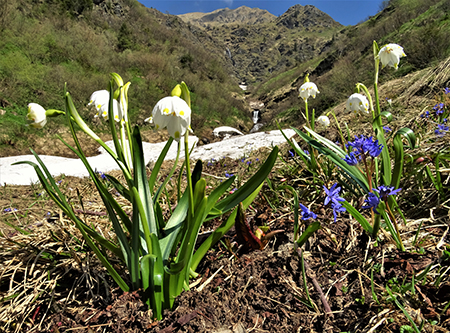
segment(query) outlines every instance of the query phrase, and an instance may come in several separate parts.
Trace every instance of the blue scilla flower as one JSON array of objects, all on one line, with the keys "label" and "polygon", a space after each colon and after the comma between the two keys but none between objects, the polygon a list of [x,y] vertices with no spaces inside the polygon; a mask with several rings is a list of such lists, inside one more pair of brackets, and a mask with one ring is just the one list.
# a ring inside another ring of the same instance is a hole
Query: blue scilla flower
[{"label": "blue scilla flower", "polygon": [[376,209],[378,207],[380,200],[380,198],[375,194],[371,192],[368,194],[368,198],[364,201],[368,204],[366,206],[362,206],[363,209],[373,208],[373,209],[376,214],[380,214],[379,213]]},{"label": "blue scilla flower", "polygon": [[445,89],[444,87],[444,93],[446,94],[450,93],[450,88],[446,87]]},{"label": "blue scilla flower", "polygon": [[358,164],[358,160],[354,153],[355,152],[350,152],[348,156],[347,154],[345,158],[342,159],[347,163],[347,164],[353,166]]},{"label": "blue scilla flower", "polygon": [[372,137],[371,137],[367,139],[365,144],[364,147],[365,152],[368,152],[370,156],[374,158],[379,156],[381,154],[383,147],[383,145],[378,143],[378,139],[372,142]]},{"label": "blue scilla flower", "polygon": [[233,176],[233,174],[229,174],[226,170],[225,175],[226,176],[224,177],[229,178]]},{"label": "blue scilla flower", "polygon": [[431,112],[427,111],[423,114],[422,113],[420,117],[422,118],[426,117],[424,118],[428,118],[430,114],[430,113]]},{"label": "blue scilla flower", "polygon": [[388,199],[386,198],[391,195],[397,195],[400,190],[401,192],[401,188],[396,189],[395,190],[393,186],[389,186],[381,185],[376,189],[373,189],[373,191],[377,192],[379,195],[380,199],[384,201]]},{"label": "blue scilla flower", "polygon": [[388,126],[384,126],[382,127],[385,131],[385,133],[391,132],[393,130]]},{"label": "blue scilla flower", "polygon": [[348,142],[346,145],[347,149],[348,148],[352,147],[354,149],[359,153],[363,152],[362,151],[362,148],[366,139],[367,138],[363,135],[359,136],[361,137],[355,136],[354,142]]},{"label": "blue scilla flower", "polygon": [[439,115],[443,113],[444,111],[444,103],[440,103],[436,104],[433,108],[434,111],[436,111],[436,115]]},{"label": "blue scilla flower", "polygon": [[337,187],[337,183],[336,183],[329,189],[324,186],[323,187],[327,196],[325,199],[324,203],[325,207],[329,203],[331,203],[331,207],[333,211],[334,221],[335,223],[337,218],[337,214],[346,211],[345,207],[342,206],[341,202],[345,201],[345,199],[339,196],[339,193],[341,189],[341,187]]},{"label": "blue scilla flower", "polygon": [[301,212],[301,219],[303,220],[307,220],[311,218],[315,220],[317,217],[317,215],[313,212],[307,208],[307,207],[300,203],[299,205],[302,211]]},{"label": "blue scilla flower", "polygon": [[332,204],[331,206],[333,211],[334,221],[335,224],[337,217],[338,213],[345,212],[346,210],[347,209],[340,204]]},{"label": "blue scilla flower", "polygon": [[341,189],[341,187],[337,187],[337,183],[336,183],[329,189],[324,185],[323,187],[325,192],[327,196],[325,199],[324,204],[325,206],[329,204],[330,202],[335,205],[342,205],[339,203],[344,201],[346,200],[338,196]]},{"label": "blue scilla flower", "polygon": [[438,123],[437,128],[435,131],[436,136],[444,136],[447,132],[449,129],[449,127],[444,125],[445,124],[439,124]]},{"label": "blue scilla flower", "polygon": [[381,152],[384,145],[378,144],[378,140],[373,141],[373,137],[364,137],[366,136],[362,135],[359,137],[355,136],[355,140],[354,141],[347,144],[347,148],[352,147],[357,153],[362,155],[368,153],[373,157],[377,157]]},{"label": "blue scilla flower", "polygon": [[361,160],[361,156],[365,155],[365,156],[369,155],[374,158],[380,155],[384,145],[378,143],[378,140],[373,141],[373,137],[366,137],[362,134],[360,137],[356,136],[354,142],[350,142],[345,146],[348,148],[352,147],[352,151],[342,160],[346,161],[350,165],[357,165],[356,159]]}]

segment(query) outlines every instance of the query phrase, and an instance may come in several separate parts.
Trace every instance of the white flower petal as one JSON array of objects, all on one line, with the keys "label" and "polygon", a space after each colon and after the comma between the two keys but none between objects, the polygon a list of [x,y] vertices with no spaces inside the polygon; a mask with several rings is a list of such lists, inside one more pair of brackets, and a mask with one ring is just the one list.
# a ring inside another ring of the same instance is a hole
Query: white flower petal
[{"label": "white flower petal", "polygon": [[28,106],[28,111],[27,118],[33,122],[29,125],[36,128],[40,128],[44,127],[47,121],[46,114],[46,110],[40,105],[36,103],[29,103]]},{"label": "white flower petal", "polygon": [[[114,119],[117,123],[118,122],[122,119],[122,114],[120,106],[117,100],[114,99],[113,102],[113,111]],[[109,102],[107,103],[102,105],[100,108],[99,112],[105,120],[108,120],[108,110]]]},{"label": "white flower petal", "polygon": [[314,83],[310,82],[305,82],[299,89],[299,97],[301,97],[306,103],[307,101],[307,100],[311,95],[314,99],[316,96],[316,94],[320,93],[317,87]]},{"label": "white flower petal", "polygon": [[396,44],[388,44],[381,48],[378,55],[383,67],[388,66],[393,67],[397,70],[400,59],[400,58],[406,56],[404,52],[402,47]]},{"label": "white flower petal", "polygon": [[100,91],[96,91],[91,95],[89,104],[87,105],[94,105],[99,111],[104,104],[108,104],[109,102],[109,92],[106,90],[98,90]]},{"label": "white flower petal", "polygon": [[330,121],[328,117],[323,115],[317,118],[317,123],[323,126],[328,127],[330,125]]},{"label": "white flower petal", "polygon": [[179,141],[181,137],[185,134],[186,130],[190,130],[191,113],[191,109],[184,100],[176,96],[170,96],[162,99],[157,103],[152,112],[152,120],[155,124],[157,129],[163,128],[167,127],[170,136]]},{"label": "white flower petal", "polygon": [[355,113],[360,112],[369,113],[369,103],[367,99],[364,95],[357,93],[353,93],[348,99],[346,103],[346,108],[348,111],[352,111]]}]

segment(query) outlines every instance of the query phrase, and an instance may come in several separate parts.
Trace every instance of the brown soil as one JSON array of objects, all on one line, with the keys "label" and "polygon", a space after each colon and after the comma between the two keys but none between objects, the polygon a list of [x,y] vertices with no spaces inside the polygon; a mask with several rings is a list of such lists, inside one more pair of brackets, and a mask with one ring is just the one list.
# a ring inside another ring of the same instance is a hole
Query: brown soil
[{"label": "brown soil", "polygon": [[[382,241],[374,244],[355,221],[344,215],[334,224],[331,217],[322,216],[322,228],[304,245],[304,259],[309,267],[306,271],[306,282],[312,302],[308,302],[299,256],[292,243],[293,226],[292,213],[288,207],[281,207],[274,212],[261,196],[252,207],[251,225],[269,225],[271,230],[281,229],[285,231],[271,240],[264,249],[244,253],[234,247],[234,256],[224,244],[234,244],[237,239],[233,228],[223,242],[211,250],[197,271],[201,274],[193,287],[178,298],[173,311],[166,311],[164,320],[158,322],[151,319],[151,314],[140,300],[138,293],[122,293],[83,243],[77,242],[73,237],[79,233],[58,211],[50,200],[40,197],[40,187],[18,186],[1,187],[0,205],[4,221],[18,225],[32,234],[24,235],[8,227],[2,227],[1,250],[3,260],[0,293],[4,315],[0,317],[4,333],[20,327],[19,332],[243,332],[375,332],[399,332],[401,325],[409,325],[407,318],[386,293],[386,284],[399,295],[398,287],[412,281],[411,277],[433,263],[449,266],[440,259],[444,243],[448,245],[447,225],[431,219],[424,222],[417,246],[404,253],[397,251],[386,236],[381,235]],[[423,332],[448,332],[450,328],[450,310],[442,311],[450,293],[450,283],[446,274],[438,285],[429,277],[415,287],[415,293],[398,296],[408,312],[419,324],[421,320],[436,321],[436,325],[424,324]],[[85,218],[105,229],[107,222],[91,184],[87,180],[65,177],[59,186],[76,200],[75,188],[80,191],[85,206]],[[14,300],[2,298],[11,295],[11,287],[26,294],[38,296],[36,302],[24,301],[15,305]],[[327,314],[314,280],[318,283],[331,309]],[[235,171],[239,163],[235,161],[225,161],[228,169]],[[415,232],[417,225],[401,227],[403,233]],[[374,276],[373,285],[377,300],[372,297],[371,282],[372,271]],[[218,165],[205,169],[206,173],[214,173]],[[10,206],[18,211],[4,212]],[[263,194],[271,192],[265,187]],[[26,276],[29,286],[23,283]],[[78,248],[76,255],[71,249]]]}]

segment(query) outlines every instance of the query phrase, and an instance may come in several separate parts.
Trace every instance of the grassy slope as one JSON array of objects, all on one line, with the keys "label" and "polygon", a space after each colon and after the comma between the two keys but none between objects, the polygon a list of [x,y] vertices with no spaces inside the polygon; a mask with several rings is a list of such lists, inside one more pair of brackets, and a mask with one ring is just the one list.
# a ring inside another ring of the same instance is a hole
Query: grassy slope
[{"label": "grassy slope", "polygon": [[299,102],[297,89],[302,84],[305,73],[310,73],[311,81],[316,82],[321,93],[317,96],[313,103],[316,111],[320,114],[344,101],[353,91],[354,84],[360,81],[369,87],[372,85],[373,67],[372,42],[376,40],[380,46],[387,43],[397,43],[403,46],[408,57],[402,59],[401,66],[398,71],[384,71],[380,79],[381,84],[432,65],[450,55],[449,18],[448,9],[449,5],[447,1],[428,1],[422,0],[412,1],[394,0],[385,10],[357,26],[346,27],[333,36],[333,41],[328,52],[307,62],[302,63],[283,73],[278,73],[257,87],[253,93],[253,97],[266,101],[269,113],[274,117],[278,115],[285,123],[296,126],[303,122],[297,113],[302,107]]},{"label": "grassy slope", "polygon": [[[23,151],[27,145],[38,139],[35,137],[60,132],[62,119],[54,119],[44,128],[43,133],[38,133],[25,126],[26,104],[36,102],[47,108],[63,109],[62,95],[65,82],[78,108],[83,109],[93,91],[106,88],[109,80],[109,72],[116,72],[132,84],[129,92],[131,104],[131,121],[140,123],[148,116],[157,101],[168,94],[176,83],[184,80],[192,90],[193,110],[193,128],[199,132],[206,126],[217,126],[217,123],[237,126],[238,122],[245,125],[246,121],[251,122],[250,116],[243,112],[244,108],[232,95],[241,93],[238,86],[224,69],[226,60],[220,45],[205,37],[194,36],[180,19],[147,9],[134,0],[121,0],[118,7],[107,0],[94,7],[88,0],[75,3],[85,3],[86,7],[72,8],[75,2],[55,0],[50,2],[36,2],[29,0],[10,0],[2,2],[0,19],[0,108],[7,112],[0,119],[0,148]],[[93,115],[86,110],[81,110],[92,121]]]}]

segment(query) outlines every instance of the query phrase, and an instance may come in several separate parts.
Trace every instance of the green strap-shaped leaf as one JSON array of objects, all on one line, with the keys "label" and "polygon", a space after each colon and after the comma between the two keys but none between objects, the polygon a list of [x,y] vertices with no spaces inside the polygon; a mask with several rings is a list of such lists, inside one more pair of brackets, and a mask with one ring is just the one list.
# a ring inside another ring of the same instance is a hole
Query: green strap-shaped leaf
[{"label": "green strap-shaped leaf", "polygon": [[133,131],[132,139],[133,143],[132,145],[134,150],[133,154],[134,162],[133,160],[134,170],[134,185],[132,189],[132,193],[133,203],[135,203],[138,210],[133,212],[135,214],[139,214],[141,231],[143,232],[143,238],[141,241],[141,246],[146,247],[149,252],[151,248],[151,241],[150,234],[153,233],[157,235],[159,234],[159,229],[156,220],[153,208],[153,202],[146,173],[146,168],[144,160],[141,135],[138,127],[136,126]]},{"label": "green strap-shaped leaf", "polygon": [[244,200],[254,192],[264,181],[269,174],[277,158],[278,152],[278,147],[276,146],[272,151],[268,157],[265,162],[257,172],[241,187],[231,195],[219,202],[215,207],[217,209],[224,213],[230,210]]},{"label": "green strap-shaped leaf", "polygon": [[[194,272],[198,266],[200,262],[206,254],[208,250],[216,244],[231,228],[234,224],[236,219],[237,209],[235,209],[231,214],[228,219],[221,224],[199,247],[192,257],[191,268]],[[257,189],[250,195],[242,201],[243,210],[247,209],[259,193],[264,183],[261,183]],[[209,196],[208,199],[209,202]]]},{"label": "green strap-shaped leaf", "polygon": [[[118,220],[116,215],[120,215],[119,216],[127,229],[131,231],[131,223],[128,217],[121,207],[109,192],[102,182],[99,181],[94,171],[88,162],[82,151],[80,144],[73,128],[72,122],[69,118],[69,126],[71,129],[74,141],[79,149],[77,150],[71,146],[61,138],[59,139],[78,156],[85,166],[98,191],[103,201],[108,212],[108,215],[113,223],[113,227],[117,236],[123,253],[118,255],[121,259],[127,262],[130,254],[127,238]],[[96,233],[95,235],[91,235],[100,242],[102,237]]]},{"label": "green strap-shaped leaf", "polygon": [[366,218],[348,202],[344,201],[343,203],[342,201],[342,206],[345,207],[347,212],[355,218],[365,231],[371,235],[373,229],[369,222],[367,222]]},{"label": "green strap-shaped leaf", "polygon": [[409,144],[409,149],[414,149],[416,140],[414,133],[411,129],[407,128],[403,128],[398,130],[395,135],[393,140],[395,156],[395,162],[393,171],[391,187],[393,185],[395,189],[399,188],[401,178],[403,170],[404,162],[404,148],[402,140],[402,136],[406,138]]},{"label": "green strap-shaped leaf", "polygon": [[[144,291],[144,299],[145,301],[153,311],[153,316],[160,320],[162,319],[163,306],[164,298],[164,272],[162,268],[161,258],[156,254],[146,254],[141,260],[141,266],[142,276]],[[152,234],[152,239],[157,242],[157,237],[155,240],[156,235]],[[151,250],[156,252],[156,249]]]},{"label": "green strap-shaped leaf", "polygon": [[124,186],[123,186],[119,180],[112,176],[108,174],[105,174],[105,175],[110,183],[113,185],[117,192],[121,195],[127,200],[131,202],[131,198],[129,190]]},{"label": "green strap-shaped leaf", "polygon": [[293,138],[292,140],[287,137],[281,128],[280,124],[277,121],[277,125],[280,131],[288,143],[294,150],[298,156],[302,159],[305,164],[305,165],[309,167],[310,163],[310,157],[305,154],[300,148],[295,140]]},{"label": "green strap-shaped leaf", "polygon": [[158,158],[154,166],[151,174],[149,180],[149,188],[152,193],[156,182],[158,174],[160,170],[162,164],[173,142],[173,138],[171,137],[170,137],[165,145]]},{"label": "green strap-shaped leaf", "polygon": [[[96,246],[91,237],[86,233],[84,225],[80,221],[75,215],[74,212],[61,202],[61,199],[55,201],[60,207],[75,223],[77,227],[82,234],[86,242],[96,255],[111,276],[116,282],[123,291],[128,291],[129,287],[109,262],[100,249]],[[25,162],[34,167],[40,181],[44,188],[47,192],[52,198],[57,198],[55,194],[51,189],[51,187],[46,180],[43,173],[38,166],[34,163],[30,162]],[[46,174],[50,174],[45,166],[39,158],[39,160],[42,164],[41,166]]]},{"label": "green strap-shaped leaf", "polygon": [[312,136],[312,138],[297,129],[293,128],[296,133],[310,145],[329,158],[337,166],[344,172],[348,175],[355,180],[355,181],[361,188],[365,193],[369,193],[369,188],[367,180],[364,174],[359,170],[357,166],[353,166],[349,165],[342,159],[346,157],[346,152],[334,143],[315,132],[305,127],[305,130],[309,132]]},{"label": "green strap-shaped leaf", "polygon": [[311,237],[314,233],[314,232],[321,228],[321,223],[316,221],[309,225],[296,242],[298,246],[299,247],[303,246],[310,236]]}]

